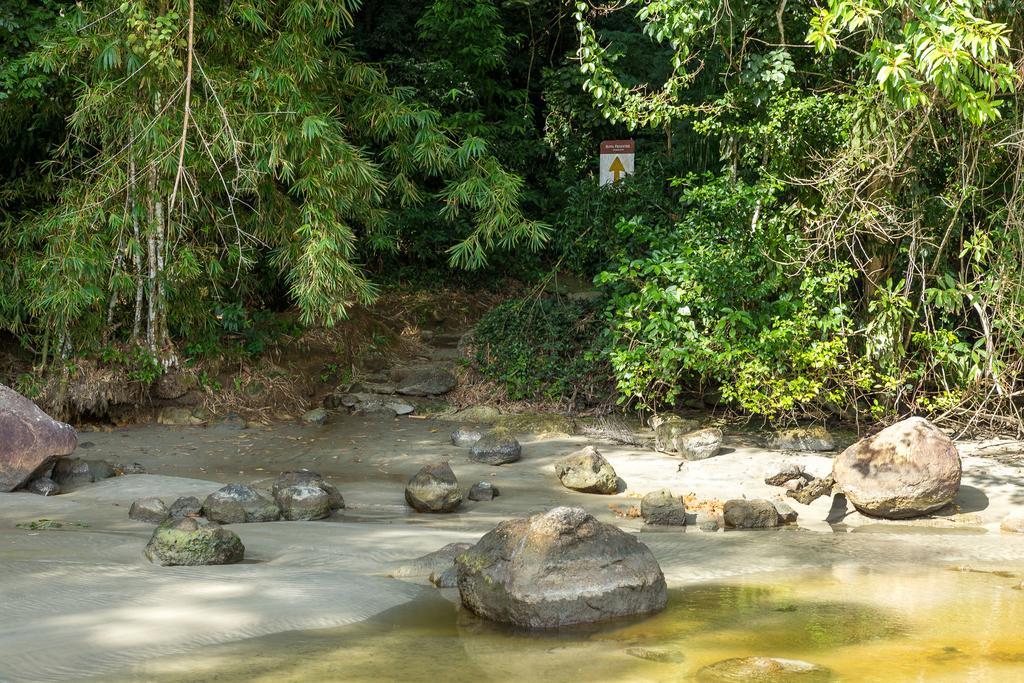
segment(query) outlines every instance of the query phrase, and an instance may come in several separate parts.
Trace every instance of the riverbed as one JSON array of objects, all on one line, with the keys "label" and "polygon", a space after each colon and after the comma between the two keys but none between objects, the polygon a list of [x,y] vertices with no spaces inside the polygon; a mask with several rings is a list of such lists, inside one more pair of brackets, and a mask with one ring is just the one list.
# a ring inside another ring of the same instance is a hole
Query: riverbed
[{"label": "riverbed", "polygon": [[[955,507],[926,519],[898,523],[873,520],[826,498],[801,507],[798,527],[768,531],[726,532],[646,528],[629,511],[644,493],[665,487],[705,499],[780,497],[781,491],[762,482],[785,462],[798,462],[818,476],[832,467],[829,455],[782,453],[765,449],[751,435],[727,435],[723,455],[679,467],[680,460],[648,450],[563,435],[522,436],[523,461],[497,468],[474,463],[447,440],[452,424],[407,418],[390,421],[338,415],[326,427],[286,424],[251,428],[138,426],[80,435],[79,456],[143,464],[150,474],[117,477],[48,499],[23,493],[0,494],[0,681],[133,680],[183,681],[444,680],[686,680],[703,665],[729,657],[760,655],[802,659],[830,667],[839,680],[1024,680],[1024,536],[999,532],[998,523],[1010,510],[1024,506],[1024,470],[1018,457],[993,457],[986,444],[961,444],[965,478]],[[456,541],[473,542],[501,520],[567,504],[583,506],[598,518],[638,534],[660,561],[670,588],[669,607],[652,618],[544,634],[518,632],[483,623],[457,606],[457,591],[435,589],[422,577],[392,578],[404,562]],[[195,495],[201,498],[228,482],[261,483],[287,469],[317,469],[341,490],[347,507],[326,521],[232,525],[247,548],[243,564],[213,567],[156,567],[141,555],[153,527],[127,519],[128,506],[137,497]],[[449,459],[464,489],[480,479],[495,483],[502,495],[490,502],[468,502],[454,515],[414,514],[403,502],[403,484],[421,465],[438,458]],[[597,445],[626,484],[617,496],[568,492],[554,478],[553,460],[587,443]],[[43,518],[62,522],[62,527],[33,530],[15,526]]]}]

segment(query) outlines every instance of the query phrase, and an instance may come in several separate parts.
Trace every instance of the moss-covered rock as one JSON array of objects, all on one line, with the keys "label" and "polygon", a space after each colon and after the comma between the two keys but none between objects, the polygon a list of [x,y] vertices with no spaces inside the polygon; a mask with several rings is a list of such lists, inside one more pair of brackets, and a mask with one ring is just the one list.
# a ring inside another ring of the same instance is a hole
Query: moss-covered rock
[{"label": "moss-covered rock", "polygon": [[228,564],[240,562],[244,556],[244,546],[237,535],[215,523],[199,518],[188,517],[179,519],[169,519],[158,526],[145,549],[145,555],[153,563],[165,566],[183,566]]}]

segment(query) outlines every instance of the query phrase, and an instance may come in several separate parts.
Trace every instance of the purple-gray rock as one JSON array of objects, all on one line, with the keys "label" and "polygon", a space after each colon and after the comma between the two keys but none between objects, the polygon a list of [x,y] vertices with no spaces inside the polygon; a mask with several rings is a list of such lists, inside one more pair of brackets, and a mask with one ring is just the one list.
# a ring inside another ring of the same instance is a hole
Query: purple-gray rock
[{"label": "purple-gray rock", "polygon": [[37,474],[42,474],[59,459],[72,453],[77,445],[77,433],[70,425],[54,420],[27,398],[0,383],[0,492],[9,492],[27,483]]}]

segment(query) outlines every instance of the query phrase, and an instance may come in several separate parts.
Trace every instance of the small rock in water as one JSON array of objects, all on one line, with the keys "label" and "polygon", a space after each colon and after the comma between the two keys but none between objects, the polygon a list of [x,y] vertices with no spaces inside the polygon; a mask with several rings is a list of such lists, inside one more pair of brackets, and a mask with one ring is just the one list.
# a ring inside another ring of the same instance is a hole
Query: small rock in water
[{"label": "small rock in water", "polygon": [[85,460],[92,478],[94,482],[117,476],[117,472],[114,466],[104,460]]},{"label": "small rock in water", "polygon": [[38,495],[47,496],[55,495],[59,494],[61,490],[59,485],[52,479],[48,477],[38,477],[30,482],[27,488],[30,492]]},{"label": "small rock in water", "polygon": [[663,649],[643,647],[630,647],[625,650],[625,653],[630,656],[650,661],[662,663],[680,663],[685,660],[685,656],[679,652]]},{"label": "small rock in water", "polygon": [[805,472],[803,466],[791,463],[787,463],[775,474],[765,478],[765,484],[772,486],[783,486],[789,482],[795,480],[803,480],[805,476]]},{"label": "small rock in water", "polygon": [[469,491],[468,498],[474,501],[489,501],[499,495],[499,490],[489,482],[485,481],[481,481],[473,485]]},{"label": "small rock in water", "polygon": [[361,402],[354,407],[354,414],[362,416],[372,417],[393,418],[397,417],[397,411],[393,408],[391,404],[378,399],[370,399]]},{"label": "small rock in water", "polygon": [[487,432],[471,446],[469,456],[471,460],[490,465],[500,465],[518,461],[521,457],[521,446],[511,433],[506,430],[497,428]]},{"label": "small rock in water", "polygon": [[272,492],[276,500],[279,491],[287,487],[299,484],[306,484],[318,487],[327,494],[331,510],[343,509],[345,505],[342,495],[336,487],[325,480],[322,475],[317,472],[307,469],[301,469],[282,473],[275,481]]},{"label": "small rock in water", "polygon": [[154,497],[148,497],[135,500],[131,505],[129,511],[129,518],[133,520],[138,521],[155,524],[161,524],[171,515],[165,503],[160,498]]},{"label": "small rock in water", "polygon": [[789,505],[783,501],[772,501],[778,515],[779,521],[784,524],[788,524],[795,523],[798,518],[798,513]]},{"label": "small rock in water", "polygon": [[278,520],[280,516],[280,511],[276,504],[249,486],[238,484],[230,484],[207,496],[203,504],[203,510],[207,518],[213,521],[226,524],[249,522],[266,522]]},{"label": "small rock in water", "polygon": [[77,458],[61,458],[55,464],[52,477],[61,487],[65,489],[94,481],[88,462]]},{"label": "small rock in water", "polygon": [[434,571],[429,577],[430,582],[438,588],[456,588],[458,584],[458,575],[454,564],[442,572]]},{"label": "small rock in water", "polygon": [[780,450],[814,451],[821,452],[835,450],[834,437],[822,426],[811,426],[780,430],[768,439],[769,448]]},{"label": "small rock in water", "polygon": [[93,448],[95,447],[95,443],[90,441],[87,441],[79,443],[78,448],[81,449],[88,449]]},{"label": "small rock in water", "polygon": [[195,517],[202,516],[203,508],[202,502],[197,497],[191,496],[186,497],[180,497],[173,502],[169,509],[169,515],[174,518]]},{"label": "small rock in water", "polygon": [[704,511],[697,512],[696,523],[699,530],[706,532],[717,532],[721,527],[718,515]]},{"label": "small rock in water", "polygon": [[770,501],[759,499],[750,500],[742,499],[735,499],[724,502],[724,520],[727,528],[740,529],[748,529],[771,528],[778,526],[779,517],[775,507]]},{"label": "small rock in water", "polygon": [[451,433],[451,441],[453,445],[460,447],[471,447],[482,438],[483,432],[477,429],[463,426],[456,429]]},{"label": "small rock in water", "polygon": [[473,544],[465,543],[449,543],[438,550],[405,562],[394,569],[387,575],[397,578],[402,578],[440,574],[452,567],[456,557],[470,548]]},{"label": "small rock in water", "polygon": [[1018,533],[1024,533],[1024,512],[1014,512],[1003,519],[1000,525],[1000,529],[1007,532]]},{"label": "small rock in water", "polygon": [[552,628],[656,612],[665,608],[667,591],[663,573],[650,550],[633,536],[612,525],[600,522],[581,508],[558,507],[531,517],[507,520],[483,536],[477,544],[455,558],[462,604],[480,617],[530,628]]},{"label": "small rock in water", "polygon": [[834,479],[830,476],[822,479],[814,479],[808,482],[803,486],[796,490],[789,490],[786,495],[792,498],[801,504],[808,505],[818,498],[825,495],[831,494],[832,490],[835,485]]},{"label": "small rock in water", "polygon": [[116,472],[117,472],[121,475],[132,475],[147,474],[146,470],[144,466],[138,463],[115,463],[113,466]]},{"label": "small rock in water", "polygon": [[282,518],[291,521],[306,521],[322,519],[330,516],[331,512],[330,501],[327,493],[321,487],[310,484],[297,484],[276,489],[275,500],[280,509]]},{"label": "small rock in water", "polygon": [[405,489],[405,498],[410,507],[418,512],[437,513],[453,512],[462,503],[462,495],[455,475],[450,466],[447,462],[443,462],[426,465],[410,479]]},{"label": "small rock in water", "polygon": [[588,446],[557,461],[554,466],[556,474],[563,486],[578,491],[588,493],[613,494],[618,491],[618,478],[613,466],[592,446]]},{"label": "small rock in water", "polygon": [[329,414],[325,408],[315,408],[303,414],[301,417],[302,422],[306,424],[322,426],[327,422]]},{"label": "small rock in water", "polygon": [[240,562],[244,556],[244,547],[239,537],[234,533],[213,522],[200,518],[187,517],[179,519],[168,519],[157,527],[145,550],[146,557],[155,564],[166,566],[220,565]]},{"label": "small rock in water", "polygon": [[672,441],[673,451],[684,459],[690,461],[702,460],[712,457],[718,453],[721,447],[723,436],[722,429],[711,427],[690,432],[676,436]]},{"label": "small rock in water", "polygon": [[647,524],[655,525],[686,526],[686,509],[682,497],[673,495],[667,488],[645,495],[641,502],[641,515]]},{"label": "small rock in water", "polygon": [[703,667],[697,672],[696,679],[699,683],[813,683],[829,681],[833,678],[829,669],[805,661],[767,657],[744,657],[729,659]]}]

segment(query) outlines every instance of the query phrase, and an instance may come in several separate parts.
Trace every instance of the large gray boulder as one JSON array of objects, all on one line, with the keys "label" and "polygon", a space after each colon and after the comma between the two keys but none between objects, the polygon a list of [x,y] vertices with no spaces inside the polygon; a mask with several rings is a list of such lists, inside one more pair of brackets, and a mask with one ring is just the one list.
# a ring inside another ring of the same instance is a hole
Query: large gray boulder
[{"label": "large gray boulder", "polygon": [[145,549],[145,555],[153,563],[166,566],[218,565],[236,563],[244,558],[244,546],[237,535],[216,523],[199,518],[186,517],[178,519],[169,519],[158,526]]},{"label": "large gray boulder", "polygon": [[444,394],[452,390],[456,386],[457,381],[453,374],[445,367],[438,365],[424,365],[396,371],[397,385],[395,391],[399,394],[411,396],[431,396]]},{"label": "large gray boulder", "polygon": [[722,430],[716,427],[709,427],[678,435],[672,440],[673,451],[685,460],[692,461],[707,459],[717,454],[720,450],[723,438]]},{"label": "large gray boulder", "polygon": [[696,680],[700,683],[818,683],[832,680],[832,674],[827,668],[814,664],[798,660],[756,656],[728,659],[706,666],[697,671]]},{"label": "large gray boulder", "polygon": [[507,520],[482,537],[477,544],[456,558],[459,591],[463,605],[480,617],[530,628],[551,628],[656,612],[664,608],[667,600],[667,590],[663,574],[651,551],[633,536],[611,525],[600,522],[581,508],[559,507],[531,517]]},{"label": "large gray boulder", "polygon": [[226,524],[250,522],[266,522],[278,520],[281,512],[275,503],[249,486],[240,484],[230,484],[207,496],[203,504],[203,512],[210,521]]},{"label": "large gray boulder", "polygon": [[463,498],[455,475],[447,461],[425,465],[409,481],[405,490],[405,498],[408,505],[418,512],[441,513],[452,512],[459,507]]},{"label": "large gray boulder", "polygon": [[496,428],[487,432],[471,446],[469,456],[471,460],[490,465],[500,465],[518,461],[521,457],[521,447],[518,441],[509,430]]},{"label": "large gray boulder", "polygon": [[8,387],[0,383],[0,492],[9,492],[29,482],[35,474],[44,474],[60,458],[71,454],[77,446],[77,434],[70,425],[52,419],[31,401]]},{"label": "large gray boulder", "polygon": [[943,507],[953,501],[959,490],[961,478],[961,459],[951,439],[924,418],[912,417],[885,428],[875,435],[859,441],[842,452],[834,461],[832,475],[836,484],[854,506],[863,513],[883,518],[900,519],[922,515]]},{"label": "large gray boulder", "polygon": [[563,486],[580,492],[606,494],[615,494],[618,490],[618,477],[613,467],[592,445],[586,447],[567,456],[557,461],[554,466],[556,474]]},{"label": "large gray boulder", "polygon": [[[273,485],[272,492],[276,500],[283,489],[297,485],[310,485],[321,489],[328,497],[329,505],[331,510],[343,509],[345,505],[342,495],[334,485],[326,481],[320,473],[307,469],[301,469],[284,472],[278,476]],[[277,501],[280,507],[281,502]]]},{"label": "large gray boulder", "polygon": [[687,520],[685,504],[681,496],[674,496],[668,488],[646,494],[641,501],[641,516],[648,525],[686,526]]}]

